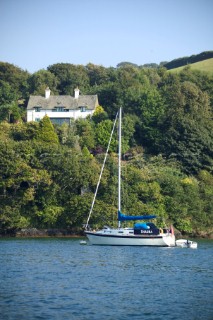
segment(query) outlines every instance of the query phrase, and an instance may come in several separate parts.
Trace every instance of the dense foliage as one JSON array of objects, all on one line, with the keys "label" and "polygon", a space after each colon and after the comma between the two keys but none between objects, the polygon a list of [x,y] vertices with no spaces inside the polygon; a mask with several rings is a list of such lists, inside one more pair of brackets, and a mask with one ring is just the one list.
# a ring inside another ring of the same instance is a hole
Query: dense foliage
[{"label": "dense foliage", "polygon": [[[159,223],[162,227],[166,223],[173,223],[176,229],[184,233],[210,233],[212,229],[213,211],[213,128],[212,120],[213,114],[212,104],[213,100],[213,76],[192,70],[188,67],[178,74],[170,74],[163,68],[139,68],[131,64],[125,63],[116,68],[107,68],[91,64],[80,66],[64,63],[55,64],[32,75],[8,63],[0,63],[0,227],[1,231],[27,227],[48,228],[80,228],[87,218],[115,115],[119,107],[123,107],[123,146],[122,179],[123,211],[132,214],[157,214]],[[100,106],[91,119],[73,121],[71,125],[53,126],[47,116],[39,123],[26,123],[26,106],[30,94],[44,94],[44,90],[49,85],[53,94],[73,94],[74,87],[78,86],[83,94],[98,94]],[[117,158],[115,153],[117,149],[116,137],[113,137],[112,144],[91,221],[92,225],[96,227],[106,224],[116,223],[117,194]]]}]

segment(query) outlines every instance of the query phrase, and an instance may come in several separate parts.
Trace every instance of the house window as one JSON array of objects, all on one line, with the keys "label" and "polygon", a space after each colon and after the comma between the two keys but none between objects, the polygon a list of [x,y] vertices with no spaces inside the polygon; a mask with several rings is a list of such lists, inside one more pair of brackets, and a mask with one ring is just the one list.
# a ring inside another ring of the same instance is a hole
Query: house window
[{"label": "house window", "polygon": [[63,112],[64,111],[64,107],[60,106],[61,107],[55,107],[53,110],[53,112]]},{"label": "house window", "polygon": [[86,112],[87,111],[86,108],[87,110],[86,106],[81,106],[80,109],[81,112]]},{"label": "house window", "polygon": [[37,107],[39,106],[35,107],[34,108],[35,112],[40,112],[41,108],[42,107]]},{"label": "house window", "polygon": [[50,118],[50,119],[53,124],[62,125],[64,123],[70,124],[70,118]]},{"label": "house window", "polygon": [[35,118],[35,122],[39,122],[40,120],[40,118]]}]

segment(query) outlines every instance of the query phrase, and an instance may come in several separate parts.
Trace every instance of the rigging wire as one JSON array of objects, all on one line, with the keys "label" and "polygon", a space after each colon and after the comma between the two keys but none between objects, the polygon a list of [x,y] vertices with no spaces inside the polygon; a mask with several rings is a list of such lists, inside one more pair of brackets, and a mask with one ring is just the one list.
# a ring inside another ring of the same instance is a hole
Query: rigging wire
[{"label": "rigging wire", "polygon": [[93,209],[95,202],[96,197],[100,183],[102,175],[104,168],[108,153],[111,142],[115,127],[118,115],[118,113],[117,113],[114,121],[113,126],[110,137],[107,148],[105,155],[104,161],[102,165],[101,171],[99,177],[98,183],[97,184],[96,189],[93,200],[88,217],[85,227],[86,230],[88,227],[89,222]]}]

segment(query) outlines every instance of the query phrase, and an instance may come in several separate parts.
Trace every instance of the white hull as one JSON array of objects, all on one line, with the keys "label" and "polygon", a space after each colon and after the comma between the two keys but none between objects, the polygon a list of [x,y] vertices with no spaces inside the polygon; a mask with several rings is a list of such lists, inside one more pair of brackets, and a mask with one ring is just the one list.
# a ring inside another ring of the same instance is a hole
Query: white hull
[{"label": "white hull", "polygon": [[191,248],[196,249],[197,247],[197,242],[195,242],[190,240],[182,239],[178,239],[180,240],[176,240],[176,246],[178,247],[187,248]]},{"label": "white hull", "polygon": [[98,245],[121,246],[152,246],[167,247],[171,247],[175,246],[175,236],[169,233],[168,234],[152,235],[139,235],[129,234],[128,232],[124,232],[124,234],[120,235],[118,229],[111,229],[111,234],[107,232],[101,231],[94,232],[88,231],[85,232],[89,240],[92,245]]}]

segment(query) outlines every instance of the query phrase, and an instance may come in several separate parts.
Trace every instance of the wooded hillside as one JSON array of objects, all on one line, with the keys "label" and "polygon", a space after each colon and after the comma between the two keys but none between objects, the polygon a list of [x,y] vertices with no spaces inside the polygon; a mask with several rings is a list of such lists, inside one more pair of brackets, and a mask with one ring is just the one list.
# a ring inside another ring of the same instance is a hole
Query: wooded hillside
[{"label": "wooded hillside", "polygon": [[[85,66],[62,63],[51,65],[47,69],[31,74],[7,63],[0,63],[0,232],[28,227],[47,228],[80,228],[87,218],[102,162],[115,115],[119,107],[123,108],[123,200],[123,211],[132,214],[156,214],[161,227],[170,222],[182,233],[197,234],[210,234],[212,230],[213,212],[213,107],[213,77],[205,73],[194,71],[187,67],[178,74],[168,73],[165,68],[140,68],[130,65],[124,65],[117,68],[107,68],[91,64]],[[43,95],[47,86],[51,89],[52,94],[73,95],[74,89],[78,85],[82,94],[97,94],[101,105],[91,119],[73,121],[71,126],[53,126],[47,117],[38,123],[26,123],[26,107],[30,94]],[[114,139],[92,217],[91,222],[95,227],[116,223],[117,191],[117,170],[116,143]]]}]

